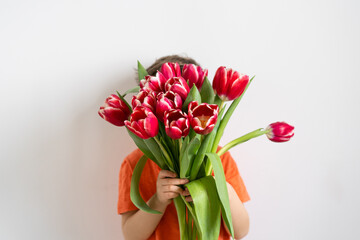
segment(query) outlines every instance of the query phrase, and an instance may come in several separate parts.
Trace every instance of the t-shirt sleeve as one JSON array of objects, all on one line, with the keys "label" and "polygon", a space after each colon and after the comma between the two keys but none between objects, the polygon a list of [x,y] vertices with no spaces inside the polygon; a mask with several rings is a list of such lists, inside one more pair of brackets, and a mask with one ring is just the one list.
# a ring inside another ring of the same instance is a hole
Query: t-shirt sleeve
[{"label": "t-shirt sleeve", "polygon": [[222,157],[222,162],[224,169],[225,177],[227,182],[232,185],[238,196],[242,202],[246,202],[250,200],[250,198],[242,178],[241,178],[237,165],[235,161],[232,157],[229,152],[226,152]]},{"label": "t-shirt sleeve", "polygon": [[130,164],[127,158],[126,157],[121,165],[119,176],[119,187],[118,208],[118,214],[119,214],[138,209],[132,202],[130,196],[130,192],[131,180],[133,169]]}]

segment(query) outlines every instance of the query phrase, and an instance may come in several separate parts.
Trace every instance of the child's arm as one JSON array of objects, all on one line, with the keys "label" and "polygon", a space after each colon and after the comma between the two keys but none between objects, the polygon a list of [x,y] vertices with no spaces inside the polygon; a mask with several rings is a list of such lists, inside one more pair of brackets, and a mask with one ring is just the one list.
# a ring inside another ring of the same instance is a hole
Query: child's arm
[{"label": "child's arm", "polygon": [[[240,239],[246,236],[249,230],[249,217],[247,212],[244,206],[231,184],[227,183],[228,192],[229,196],[230,207],[232,218],[233,227],[234,231],[234,235],[235,239]],[[225,223],[223,223],[228,233],[230,234],[228,228],[227,228]]]},{"label": "child's arm", "polygon": [[176,174],[172,172],[165,170],[161,170],[158,176],[156,189],[156,193],[151,197],[147,203],[150,208],[160,211],[163,214],[153,214],[149,213],[139,210],[132,211],[122,214],[122,228],[125,239],[129,240],[138,239],[145,239],[149,238],[156,228],[162,217],[168,205],[171,203],[172,199],[183,193],[183,190],[176,185],[180,185],[188,183],[188,179],[183,179],[175,178]]}]

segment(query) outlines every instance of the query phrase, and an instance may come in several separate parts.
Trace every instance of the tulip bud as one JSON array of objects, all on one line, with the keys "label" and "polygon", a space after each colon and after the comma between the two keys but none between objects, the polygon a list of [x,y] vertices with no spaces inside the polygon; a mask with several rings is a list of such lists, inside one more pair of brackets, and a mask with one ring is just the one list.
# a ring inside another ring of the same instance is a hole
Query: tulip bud
[{"label": "tulip bud", "polygon": [[182,72],[182,77],[187,81],[188,81],[190,89],[191,89],[194,84],[195,84],[198,89],[201,89],[203,83],[205,78],[208,74],[208,70],[207,69],[203,69],[199,66],[197,66],[193,64],[184,64]]},{"label": "tulip bud", "polygon": [[180,95],[183,101],[185,101],[186,98],[190,90],[190,89],[184,78],[180,77],[172,77],[174,78],[170,78],[165,84],[165,91],[171,91]]},{"label": "tulip bud", "polygon": [[99,108],[98,114],[105,120],[117,126],[124,126],[124,121],[128,119],[130,115],[131,112],[127,104],[116,95],[113,94],[107,98],[104,105]]},{"label": "tulip bud", "polygon": [[290,138],[294,136],[294,127],[284,122],[276,122],[271,124],[265,129],[270,131],[266,134],[269,139],[270,140],[274,142],[285,142],[290,140]]},{"label": "tulip bud", "polygon": [[158,121],[155,115],[152,113],[150,109],[142,106],[137,106],[133,111],[133,112],[130,117],[130,121],[125,121],[125,124],[128,129],[132,132],[139,137],[143,139],[147,139],[151,137],[155,137],[157,135],[159,130]]},{"label": "tulip bud", "polygon": [[165,129],[166,133],[170,138],[174,139],[178,139],[182,137],[186,137],[189,134],[190,126],[189,120],[186,114],[187,113],[183,113],[179,110],[175,109],[176,110],[171,110],[166,112],[164,117]]},{"label": "tulip bud", "polygon": [[224,101],[230,101],[235,99],[241,96],[241,95],[244,91],[249,81],[249,76],[242,74],[238,73],[238,72],[231,69],[232,68],[227,68],[222,66],[217,69],[213,82],[213,88],[216,94]]},{"label": "tulip bud", "polygon": [[143,89],[144,90],[140,90],[140,92],[132,97],[132,107],[134,108],[137,106],[143,106],[149,108],[153,113],[155,110],[156,101],[155,92],[150,91]]},{"label": "tulip bud", "polygon": [[161,72],[167,80],[174,77],[180,77],[181,75],[181,71],[180,67],[178,63],[166,62],[168,63],[164,63],[161,67]]},{"label": "tulip bud", "polygon": [[183,102],[179,94],[175,93],[171,91],[167,91],[166,93],[159,93],[157,97],[156,106],[156,114],[158,118],[163,122],[164,112],[172,109],[181,109],[182,107]]},{"label": "tulip bud", "polygon": [[140,80],[140,88],[149,91],[153,91],[156,93],[162,92],[164,89],[164,85],[167,80],[162,73],[158,71],[156,75],[157,76],[151,76],[149,75],[145,76],[145,79]]},{"label": "tulip bud", "polygon": [[188,107],[188,114],[190,123],[195,132],[199,134],[205,135],[211,132],[215,126],[217,120],[219,109],[218,105],[214,104],[211,104],[203,103],[199,105],[196,101],[191,101]]}]

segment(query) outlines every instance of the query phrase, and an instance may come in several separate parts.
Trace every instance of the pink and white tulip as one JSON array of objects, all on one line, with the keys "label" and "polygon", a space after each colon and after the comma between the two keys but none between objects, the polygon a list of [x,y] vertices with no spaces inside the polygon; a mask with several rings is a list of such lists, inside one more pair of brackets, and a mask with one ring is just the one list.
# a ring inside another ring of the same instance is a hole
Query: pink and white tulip
[{"label": "pink and white tulip", "polygon": [[140,90],[138,94],[133,96],[132,99],[132,108],[134,108],[138,106],[143,106],[148,108],[151,109],[152,112],[155,112],[156,100],[155,92],[142,89],[144,90]]},{"label": "pink and white tulip", "polygon": [[124,126],[124,121],[128,119],[130,115],[131,111],[125,102],[122,101],[117,95],[113,94],[112,93],[105,101],[105,105],[101,106],[98,112],[99,115],[105,120],[117,126]]},{"label": "pink and white tulip", "polygon": [[290,138],[294,136],[294,127],[284,122],[276,122],[271,124],[265,129],[267,130],[271,130],[266,134],[269,139],[270,140],[274,142],[285,142],[290,140]]},{"label": "pink and white tulip", "polygon": [[181,76],[181,72],[180,65],[178,63],[168,62],[166,63],[164,63],[161,67],[161,72],[167,80],[174,77],[179,77]]},{"label": "pink and white tulip", "polygon": [[165,84],[165,91],[171,91],[180,95],[183,101],[185,101],[186,98],[190,90],[190,89],[187,83],[184,78],[180,77],[172,77],[174,78],[170,78]]},{"label": "pink and white tulip", "polygon": [[149,75],[145,76],[145,79],[140,80],[140,88],[149,91],[153,91],[156,93],[163,92],[165,83],[167,80],[162,73],[158,71],[156,75],[157,76],[151,76]]},{"label": "pink and white tulip", "polygon": [[147,139],[153,137],[154,137],[158,134],[159,128],[158,121],[156,117],[150,109],[142,106],[137,106],[133,111],[133,112],[130,117],[130,121],[125,121],[125,124],[128,129],[132,132],[139,137],[143,139]]},{"label": "pink and white tulip", "polygon": [[181,109],[182,107],[183,102],[182,99],[179,94],[175,93],[171,91],[167,91],[166,93],[159,93],[157,97],[156,108],[156,114],[158,118],[162,121],[163,121],[164,113],[169,110],[174,109]]},{"label": "pink and white tulip", "polygon": [[207,69],[203,69],[199,66],[197,66],[193,64],[184,64],[182,72],[182,77],[187,81],[190,88],[195,84],[198,89],[201,89],[202,86],[205,78],[208,74],[208,70]]},{"label": "pink and white tulip", "polygon": [[241,96],[249,82],[249,77],[248,75],[240,74],[239,72],[235,71],[230,68],[227,68],[223,66],[222,66],[217,69],[213,82],[213,88],[216,94],[224,101],[230,101],[235,99]]},{"label": "pink and white tulip", "polygon": [[197,101],[191,101],[188,107],[188,114],[191,127],[193,128],[196,133],[200,134],[205,135],[211,132],[215,126],[218,117],[219,109],[218,105],[214,104],[211,104],[203,103],[199,105]]},{"label": "pink and white tulip", "polygon": [[182,137],[186,137],[189,133],[190,127],[190,125],[188,117],[186,113],[182,113],[182,111],[177,109],[175,109],[166,112],[164,117],[165,129],[166,133],[170,138],[174,139],[178,139]]}]

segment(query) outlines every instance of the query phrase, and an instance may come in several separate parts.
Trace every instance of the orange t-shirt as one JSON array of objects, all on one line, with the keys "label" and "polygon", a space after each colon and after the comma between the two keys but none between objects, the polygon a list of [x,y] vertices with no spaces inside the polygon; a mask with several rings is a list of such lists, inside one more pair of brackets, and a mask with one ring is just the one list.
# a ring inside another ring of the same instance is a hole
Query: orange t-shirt
[{"label": "orange t-shirt", "polygon": [[[138,209],[132,202],[130,198],[130,189],[132,173],[138,161],[143,154],[139,149],[137,149],[127,156],[124,160],[121,166],[119,180],[118,214],[119,214]],[[167,208],[157,227],[149,239],[152,240],[176,240],[180,239],[180,236],[176,209],[173,201]],[[248,193],[241,177],[239,174],[237,166],[234,160],[228,151],[220,157],[225,173],[226,181],[231,184],[242,202],[250,200]],[[144,168],[141,176],[139,185],[140,193],[145,201],[146,203],[156,192],[156,183],[158,175],[161,169],[152,161],[148,160]],[[221,225],[219,239],[224,240],[230,239],[230,235],[226,231],[222,222]]]}]

